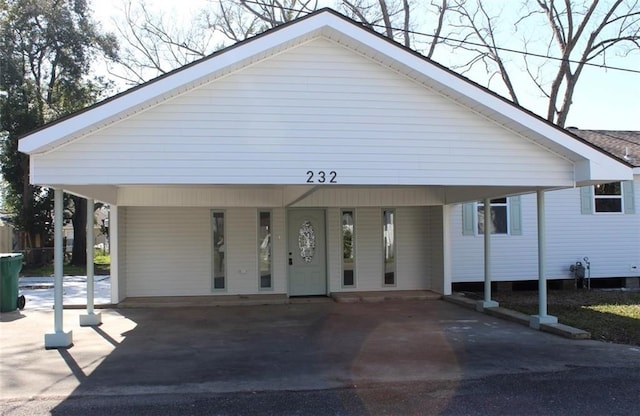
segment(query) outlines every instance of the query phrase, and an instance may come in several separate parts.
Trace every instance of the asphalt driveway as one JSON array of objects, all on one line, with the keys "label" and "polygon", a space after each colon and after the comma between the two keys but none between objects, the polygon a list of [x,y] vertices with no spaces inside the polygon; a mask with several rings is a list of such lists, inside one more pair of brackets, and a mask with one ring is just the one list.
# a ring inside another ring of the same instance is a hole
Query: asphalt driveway
[{"label": "asphalt driveway", "polygon": [[414,383],[446,383],[446,394],[457,395],[456,388],[470,381],[521,374],[569,373],[580,367],[610,369],[623,368],[640,370],[640,348],[592,341],[573,341],[537,331],[440,301],[398,301],[392,302],[347,304],[330,302],[286,305],[187,308],[102,310],[103,324],[98,327],[78,327],[78,310],[64,310],[65,330],[73,330],[74,346],[67,350],[44,350],[44,333],[53,330],[53,311],[26,311],[1,314],[0,322],[0,410],[8,414],[20,414],[37,400],[53,401],[60,414],[69,401],[84,397],[121,398],[148,395],[180,397],[180,395],[259,394],[266,392],[325,392],[334,389],[374,389],[387,385],[399,386]]}]

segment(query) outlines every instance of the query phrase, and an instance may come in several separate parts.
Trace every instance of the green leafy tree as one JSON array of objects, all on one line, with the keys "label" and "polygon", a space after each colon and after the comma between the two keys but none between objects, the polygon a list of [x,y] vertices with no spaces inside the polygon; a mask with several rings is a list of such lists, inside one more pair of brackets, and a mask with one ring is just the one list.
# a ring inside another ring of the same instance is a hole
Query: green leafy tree
[{"label": "green leafy tree", "polygon": [[[52,233],[52,192],[46,188],[30,185],[29,180],[29,158],[17,151],[17,143],[20,136],[62,116],[85,107],[100,98],[110,85],[99,78],[90,76],[92,63],[97,57],[116,58],[117,44],[114,36],[99,33],[91,18],[91,12],[86,0],[0,0],[0,133],[0,152],[1,172],[7,184],[6,207],[13,214],[16,227],[22,232],[22,248],[50,246]],[[86,260],[85,244],[86,201],[77,197],[68,197],[67,202],[75,232],[72,264],[83,264]]]}]

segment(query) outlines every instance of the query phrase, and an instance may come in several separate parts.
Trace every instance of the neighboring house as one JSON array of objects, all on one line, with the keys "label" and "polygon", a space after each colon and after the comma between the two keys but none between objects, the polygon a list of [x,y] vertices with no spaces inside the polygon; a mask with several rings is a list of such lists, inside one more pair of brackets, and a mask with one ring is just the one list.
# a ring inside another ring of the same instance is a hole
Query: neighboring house
[{"label": "neighboring house", "polygon": [[[468,239],[474,255],[482,250],[478,239],[454,231],[463,217],[456,204],[521,194],[522,222],[505,225],[512,234],[536,235],[529,222],[529,200],[544,199],[543,191],[632,179],[631,166],[459,75],[327,8],[235,45],[34,132],[20,140],[19,149],[30,155],[32,183],[55,187],[57,200],[62,190],[110,204],[112,302],[131,297],[201,296],[271,294],[279,296],[322,295],[345,291],[426,290],[450,294],[452,280],[462,272],[482,276],[481,258],[458,265],[468,249],[457,246]],[[527,247],[523,260],[498,269],[536,271],[536,246]],[[581,255],[597,255],[579,250],[562,260],[568,265]],[[551,254],[561,232],[547,235]],[[493,253],[498,258],[500,236],[496,236]],[[513,204],[503,207],[510,212],[517,210]]]},{"label": "neighboring house", "polygon": [[[586,266],[585,256],[591,265],[587,275],[593,278],[625,278],[626,286],[637,287],[640,274],[640,212],[636,196],[640,194],[640,132],[628,131],[581,130],[569,128],[571,132],[589,143],[634,166],[635,181],[626,181],[600,185],[551,191],[546,194],[546,225],[548,238],[547,277],[551,279],[573,279],[574,275],[569,268],[579,262]],[[537,279],[538,269],[536,252],[537,242],[536,199],[534,194],[495,199],[492,209],[495,219],[493,244],[496,254],[493,259],[492,281],[520,281]],[[454,283],[483,281],[483,226],[477,213],[482,211],[482,204],[472,202],[455,207],[452,217],[452,279]]]}]

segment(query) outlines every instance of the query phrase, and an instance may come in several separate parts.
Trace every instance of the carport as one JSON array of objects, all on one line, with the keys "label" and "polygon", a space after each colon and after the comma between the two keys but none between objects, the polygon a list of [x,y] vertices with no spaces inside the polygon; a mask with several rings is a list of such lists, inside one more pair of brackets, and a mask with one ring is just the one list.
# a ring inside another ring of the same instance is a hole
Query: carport
[{"label": "carport", "polygon": [[[546,312],[544,195],[547,190],[632,179],[632,168],[580,139],[428,59],[326,8],[226,49],[37,130],[20,140],[19,150],[30,155],[31,183],[55,188],[55,252],[56,292],[54,332],[44,335],[47,349],[72,345],[72,332],[64,332],[62,318],[62,195],[67,192],[110,204],[112,302],[117,303],[131,296],[302,296],[362,291],[429,290],[443,294],[451,294],[450,207],[468,201],[484,201],[486,225],[490,220],[492,198],[537,193],[538,220],[539,313],[530,320],[533,327],[556,320]],[[484,233],[485,299],[478,307],[491,307],[491,256],[491,233]],[[90,296],[80,325],[101,324]],[[92,247],[88,247],[88,274],[92,274]]]}]

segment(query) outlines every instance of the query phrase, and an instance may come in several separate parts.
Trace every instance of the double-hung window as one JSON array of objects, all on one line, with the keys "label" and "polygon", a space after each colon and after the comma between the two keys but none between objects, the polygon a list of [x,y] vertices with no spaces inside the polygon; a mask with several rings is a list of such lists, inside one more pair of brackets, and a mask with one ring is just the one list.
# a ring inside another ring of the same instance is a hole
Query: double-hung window
[{"label": "double-hung window", "polygon": [[624,181],[622,182],[615,182],[582,187],[581,190],[581,214],[613,214],[617,213],[632,214],[635,212],[634,190],[634,181]]},{"label": "double-hung window", "polygon": [[594,207],[596,213],[606,212],[611,213],[623,213],[622,194],[622,186],[621,182],[610,183],[594,185]]},{"label": "double-hung window", "polygon": [[[506,197],[491,200],[489,229],[491,234],[508,234],[508,227],[509,223],[508,212],[508,202]],[[484,234],[485,226],[484,222],[485,218],[484,209],[484,202],[477,202],[477,233],[480,235]]]},{"label": "double-hung window", "polygon": [[[491,234],[512,235],[522,235],[522,225],[520,196],[509,197],[497,198],[491,200],[490,222],[489,227]],[[484,217],[484,201],[468,203],[462,205],[462,227],[463,235],[467,235],[471,236],[483,235],[485,230]]]}]

